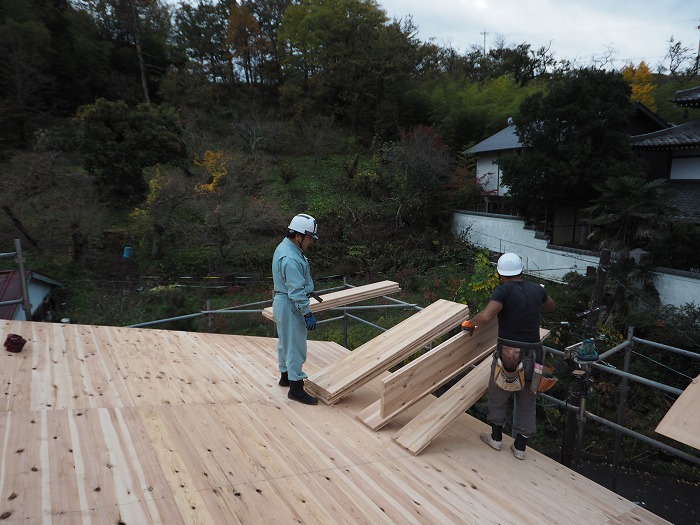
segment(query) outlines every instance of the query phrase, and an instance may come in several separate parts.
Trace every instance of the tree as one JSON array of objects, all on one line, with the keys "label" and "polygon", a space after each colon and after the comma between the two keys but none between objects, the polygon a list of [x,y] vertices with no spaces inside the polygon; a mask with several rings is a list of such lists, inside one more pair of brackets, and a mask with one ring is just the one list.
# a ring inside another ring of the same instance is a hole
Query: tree
[{"label": "tree", "polygon": [[210,0],[198,0],[197,4],[193,5],[184,2],[180,4],[175,13],[175,21],[173,35],[175,46],[180,54],[183,68],[191,74],[203,74],[209,82],[218,83],[231,83],[233,73],[231,61],[232,57],[231,49],[227,42],[228,27],[231,14],[228,2],[218,2],[214,3]]},{"label": "tree", "polygon": [[93,175],[104,195],[118,199],[139,202],[146,196],[148,188],[143,169],[162,163],[181,164],[187,159],[187,152],[181,137],[177,116],[173,110],[167,107],[142,104],[131,108],[123,101],[115,102],[100,99],[93,104],[80,108],[74,120],[77,130],[77,145],[84,157],[85,168]]},{"label": "tree", "polygon": [[258,27],[258,42],[256,47],[260,53],[260,61],[257,67],[257,72],[262,83],[272,85],[278,85],[281,80],[281,68],[278,41],[279,28],[286,9],[289,5],[301,3],[298,0],[243,0],[242,3],[257,21]]},{"label": "tree", "polygon": [[41,252],[62,254],[70,252],[73,262],[81,262],[89,246],[90,239],[99,229],[106,214],[96,197],[95,186],[84,170],[77,169],[70,164],[69,156],[59,150],[55,141],[56,137],[48,133],[42,133],[32,151],[15,153],[9,161],[0,165],[0,182],[4,190],[0,194],[0,207],[2,217],[8,220],[7,225],[0,225],[0,229],[12,236],[21,235],[34,250]]},{"label": "tree", "polygon": [[5,0],[0,11],[0,72],[0,143],[4,146],[25,146],[30,143],[35,126],[46,114],[63,115],[72,113],[78,105],[91,101],[103,94],[108,79],[111,43],[100,36],[97,25],[89,13],[67,1],[36,0],[29,2],[22,0]]},{"label": "tree", "polygon": [[660,63],[658,67],[659,72],[663,72],[668,71],[671,77],[679,76],[684,74],[690,76],[697,74],[698,70],[698,57],[692,53],[692,48],[683,45],[681,41],[676,41],[672,35],[668,41],[668,49],[664,59],[668,61],[668,65]]},{"label": "tree", "polygon": [[654,83],[653,75],[647,64],[642,60],[637,68],[631,63],[623,68],[621,72],[626,81],[631,85],[631,101],[640,102],[646,106],[652,111],[656,111],[656,103],[654,97],[654,93],[657,87]]},{"label": "tree", "polygon": [[597,194],[594,185],[612,177],[642,174],[641,163],[632,153],[627,132],[629,121],[632,115],[632,104],[629,98],[630,87],[620,74],[592,69],[573,70],[553,83],[547,93],[536,93],[524,101],[515,117],[516,132],[523,147],[519,154],[508,155],[500,161],[503,172],[503,184],[508,186],[510,199],[521,212],[531,217],[543,217],[557,206],[579,207],[588,203]]},{"label": "tree", "polygon": [[[171,18],[170,9],[160,0],[89,0],[90,9],[102,32],[113,44],[110,65],[114,77],[112,97],[137,102],[150,102],[151,94],[156,92],[160,77],[164,75],[170,62],[169,58],[170,52]],[[134,82],[138,77],[138,89]]]},{"label": "tree", "polygon": [[192,183],[180,169],[164,169],[156,167],[148,183],[148,193],[142,205],[134,209],[131,214],[131,218],[135,220],[144,228],[146,237],[150,239],[152,259],[161,259],[163,252],[163,248],[170,232],[177,221],[179,211],[194,198]]},{"label": "tree", "polygon": [[594,185],[599,194],[583,212],[589,216],[592,224],[597,227],[591,236],[598,241],[599,246],[617,252],[618,256],[611,270],[615,282],[614,289],[614,304],[610,313],[625,319],[637,306],[639,297],[643,297],[646,302],[658,302],[658,293],[653,283],[653,275],[646,267],[638,268],[629,257],[631,249],[645,246],[656,237],[661,229],[669,224],[673,209],[668,203],[668,182],[664,179],[646,180],[638,175],[613,177]]},{"label": "tree", "polygon": [[550,51],[550,46],[540,48],[536,51],[531,49],[531,44],[523,43],[510,47],[506,46],[503,39],[500,35],[494,47],[489,51],[484,64],[484,69],[488,71],[489,77],[497,77],[503,75],[511,76],[517,83],[523,86],[536,78],[548,75],[550,71],[558,63]]},{"label": "tree", "polygon": [[319,112],[330,113],[351,124],[356,133],[361,125],[371,125],[373,113],[388,92],[399,92],[408,72],[412,70],[416,56],[413,38],[414,27],[396,21],[390,22],[375,0],[310,0],[287,8],[279,32],[280,41],[284,55],[282,61],[285,82],[282,88],[283,105],[293,107],[299,98],[311,100]]},{"label": "tree", "polygon": [[224,271],[229,260],[236,250],[247,244],[259,235],[265,235],[277,230],[284,219],[279,204],[273,196],[264,197],[258,194],[266,166],[259,158],[247,155],[228,155],[223,152],[208,150],[196,164],[203,169],[207,182],[197,185],[195,193],[197,208],[201,214],[201,220],[191,232],[199,244],[216,247],[219,260],[216,271]]},{"label": "tree", "polygon": [[254,82],[269,85],[278,85],[281,79],[281,75],[278,40],[279,28],[286,9],[289,5],[301,3],[293,0],[244,0],[240,4],[231,8],[229,31],[229,41],[240,66],[243,70],[246,83]]},{"label": "tree", "polygon": [[449,152],[441,138],[432,128],[421,126],[403,134],[398,142],[386,144],[383,149],[382,156],[388,176],[386,181],[390,194],[390,202],[396,203],[396,227],[408,226],[413,228],[442,226],[442,222],[449,213],[446,208],[448,200],[446,193],[447,184],[451,175],[451,162]]},{"label": "tree", "polygon": [[0,27],[0,52],[4,58],[0,61],[0,92],[2,96],[0,111],[2,133],[12,142],[25,143],[30,140],[27,122],[30,116],[46,109],[48,102],[46,96],[54,83],[49,66],[50,34],[46,26],[39,21],[33,20],[18,22],[12,19],[5,19]]},{"label": "tree", "polygon": [[633,248],[641,246],[654,239],[660,229],[668,225],[674,210],[668,203],[669,188],[666,179],[656,179],[648,182],[641,176],[621,176],[611,178],[593,185],[600,194],[592,200],[592,205],[582,210],[591,218],[591,223],[599,228],[594,229],[593,236],[599,241],[600,247],[620,252],[626,257]]}]

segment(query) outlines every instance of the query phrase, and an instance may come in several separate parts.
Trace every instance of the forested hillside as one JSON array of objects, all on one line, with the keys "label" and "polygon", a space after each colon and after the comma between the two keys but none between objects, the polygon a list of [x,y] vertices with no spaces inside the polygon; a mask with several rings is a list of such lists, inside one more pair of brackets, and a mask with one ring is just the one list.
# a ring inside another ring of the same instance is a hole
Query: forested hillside
[{"label": "forested hillside", "polygon": [[[556,83],[585,71],[607,71],[606,56],[583,65],[557,60],[556,50],[498,40],[488,52],[476,43],[466,52],[418,40],[412,19],[393,20],[372,0],[286,0],[166,2],[162,0],[4,0],[0,12],[0,89],[0,245],[8,250],[19,237],[33,266],[68,283],[72,294],[65,307],[77,308],[85,322],[127,323],[145,320],[121,307],[102,312],[95,297],[100,282],[138,281],[144,274],[168,283],[180,277],[268,276],[269,256],[291,215],[305,210],[319,219],[322,240],[313,256],[318,275],[385,276],[400,278],[406,288],[426,289],[426,300],[440,294],[452,298],[467,289],[459,276],[474,266],[474,251],[447,233],[451,211],[481,203],[479,183],[465,149],[504,127],[509,117],[518,115],[523,101],[546,95]],[[685,118],[669,101],[674,90],[691,86],[697,66],[687,48],[671,39],[668,56],[653,74],[648,64],[629,64],[623,72],[607,72],[626,85],[632,100],[641,100],[672,122]],[[442,266],[440,289],[424,284]],[[121,259],[123,247],[134,247],[135,258]]]}]

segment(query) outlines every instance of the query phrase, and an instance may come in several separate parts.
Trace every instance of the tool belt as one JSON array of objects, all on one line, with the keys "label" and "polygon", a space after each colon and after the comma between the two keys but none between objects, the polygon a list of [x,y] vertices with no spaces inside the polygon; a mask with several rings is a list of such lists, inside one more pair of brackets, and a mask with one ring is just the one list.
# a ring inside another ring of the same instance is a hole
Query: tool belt
[{"label": "tool belt", "polygon": [[[542,375],[542,364],[544,360],[544,350],[541,343],[527,343],[499,338],[495,354],[495,361],[493,378],[495,385],[506,391],[516,392],[525,388],[526,381],[530,381],[530,389],[533,394],[537,393]],[[531,370],[530,365],[534,365]]]},{"label": "tool belt", "polygon": [[519,391],[523,389],[525,384],[524,371],[523,362],[518,363],[516,370],[512,372],[507,371],[503,363],[501,358],[497,357],[496,365],[494,369],[494,381],[496,385],[503,390],[511,392]]}]

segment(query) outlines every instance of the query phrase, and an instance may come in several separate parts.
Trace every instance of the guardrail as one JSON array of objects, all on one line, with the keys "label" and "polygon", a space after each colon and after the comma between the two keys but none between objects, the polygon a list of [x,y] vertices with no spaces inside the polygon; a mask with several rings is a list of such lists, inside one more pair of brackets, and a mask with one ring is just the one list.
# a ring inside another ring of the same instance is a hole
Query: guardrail
[{"label": "guardrail", "polygon": [[[629,327],[627,339],[615,347],[600,354],[600,361],[587,364],[580,363],[580,367],[586,378],[592,369],[620,377],[620,399],[617,409],[617,421],[611,421],[586,410],[587,396],[581,395],[576,404],[565,401],[543,393],[538,394],[541,398],[564,409],[569,413],[576,413],[576,429],[577,433],[574,460],[575,464],[581,460],[584,431],[587,419],[603,425],[615,431],[615,446],[613,456],[613,491],[616,487],[621,451],[621,437],[626,435],[686,461],[700,466],[700,457],[678,449],[643,434],[634,431],[624,426],[628,392],[630,381],[677,396],[681,395],[683,390],[676,388],[630,373],[631,359],[636,345],[647,345],[665,351],[671,352],[700,361],[700,353],[690,351],[635,337],[634,328]],[[621,351],[625,353],[622,371],[602,362]],[[565,352],[545,346],[547,352],[563,358]]]}]

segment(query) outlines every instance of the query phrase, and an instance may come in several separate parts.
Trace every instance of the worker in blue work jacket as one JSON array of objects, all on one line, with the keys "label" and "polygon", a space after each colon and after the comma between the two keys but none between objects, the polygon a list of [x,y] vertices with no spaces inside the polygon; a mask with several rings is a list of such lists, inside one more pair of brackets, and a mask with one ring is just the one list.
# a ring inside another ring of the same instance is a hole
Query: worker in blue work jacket
[{"label": "worker in blue work jacket", "polygon": [[318,400],[304,391],[304,380],[307,376],[302,369],[307,357],[307,330],[314,330],[316,326],[316,319],[310,308],[310,296],[314,290],[309,261],[304,253],[318,237],[316,220],[308,214],[299,214],[293,217],[288,227],[286,236],[275,250],[272,261],[272,271],[274,287],[273,312],[278,334],[278,364],[281,375],[279,382],[279,386],[289,386],[288,398],[309,405],[316,405]]}]

